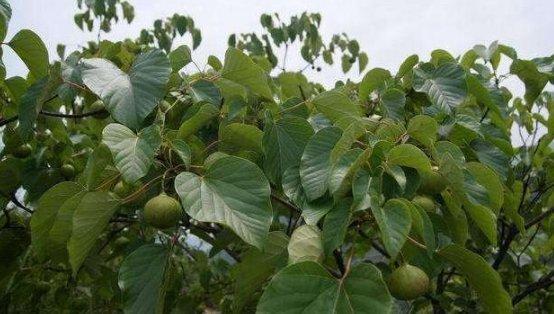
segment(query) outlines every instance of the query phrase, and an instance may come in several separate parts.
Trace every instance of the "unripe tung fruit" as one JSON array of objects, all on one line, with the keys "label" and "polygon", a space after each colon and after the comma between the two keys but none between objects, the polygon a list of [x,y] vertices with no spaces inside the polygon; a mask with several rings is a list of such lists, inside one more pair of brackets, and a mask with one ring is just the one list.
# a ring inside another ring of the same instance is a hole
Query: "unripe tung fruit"
[{"label": "unripe tung fruit", "polygon": [[402,300],[412,300],[426,293],[429,289],[429,279],[426,273],[418,267],[406,264],[393,271],[388,280],[388,286],[391,293],[395,298]]},{"label": "unripe tung fruit", "polygon": [[181,216],[181,207],[178,201],[171,197],[164,194],[161,194],[151,199],[145,204],[144,211],[144,218],[146,222],[150,225],[160,229],[163,229],[171,227],[176,226]]},{"label": "unripe tung fruit", "polygon": [[60,169],[62,175],[65,179],[69,179],[68,180],[73,178],[75,174],[75,168],[70,164],[63,164],[61,168]]},{"label": "unripe tung fruit", "polygon": [[417,205],[421,206],[425,211],[430,212],[435,212],[436,207],[434,202],[433,199],[427,196],[422,196],[418,195],[413,198],[412,202]]},{"label": "unripe tung fruit", "polygon": [[32,152],[32,148],[30,144],[24,144],[18,147],[17,147],[13,153],[14,156],[21,159],[27,158],[31,153]]},{"label": "unripe tung fruit", "polygon": [[90,106],[89,110],[90,112],[101,111],[93,116],[96,119],[100,119],[98,120],[105,119],[110,116],[110,113],[106,110],[105,106],[101,100],[97,100]]},{"label": "unripe tung fruit", "polygon": [[441,175],[438,171],[434,170],[430,172],[424,172],[420,173],[421,177],[421,184],[418,190],[421,193],[429,195],[439,194],[441,192],[446,188],[446,181]]},{"label": "unripe tung fruit", "polygon": [[130,185],[122,181],[120,181],[115,185],[113,190],[115,194],[121,198],[124,198],[130,195],[133,191],[133,187]]}]

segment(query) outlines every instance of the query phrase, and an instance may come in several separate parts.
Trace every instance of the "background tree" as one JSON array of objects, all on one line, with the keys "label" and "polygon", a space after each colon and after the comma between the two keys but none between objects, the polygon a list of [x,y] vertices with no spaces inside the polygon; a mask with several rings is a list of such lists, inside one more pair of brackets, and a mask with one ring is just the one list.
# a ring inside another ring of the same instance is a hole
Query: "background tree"
[{"label": "background tree", "polygon": [[[436,50],[423,60],[413,54],[394,72],[379,68],[369,69],[361,82],[338,82],[331,90],[308,80],[301,71],[289,72],[285,64],[291,46],[298,44],[309,69],[320,56],[327,64],[339,56],[345,73],[356,62],[362,72],[368,61],[356,42],[343,33],[326,42],[319,34],[320,15],[305,13],[282,22],[278,15],[262,15],[263,34],[233,35],[224,58],[209,57],[205,66],[196,61],[197,73],[182,70],[193,60],[189,46],[172,47],[177,35],[191,34],[193,50],[200,42],[200,33],[190,18],[179,14],[156,22],[138,38],[114,42],[99,40],[82,49],[51,63],[45,45],[35,33],[24,29],[8,40],[4,38],[12,15],[8,2],[0,0],[0,38],[4,49],[13,49],[30,70],[27,77],[6,77],[4,65],[0,66],[0,124],[2,134],[0,168],[0,301],[2,312],[203,312],[273,313],[282,311],[315,313],[466,312],[480,311],[494,313],[552,311],[554,219],[553,93],[543,89],[554,80],[554,56],[524,60],[512,48],[495,42],[488,46],[478,45],[458,58],[443,50]],[[83,24],[117,22],[118,4],[128,22],[134,9],[124,1],[84,1]],[[522,98],[513,96],[502,84],[507,76],[516,76],[526,85]],[[520,136],[523,146],[513,147],[513,132]],[[509,73],[498,73],[501,62],[509,64]]]}]

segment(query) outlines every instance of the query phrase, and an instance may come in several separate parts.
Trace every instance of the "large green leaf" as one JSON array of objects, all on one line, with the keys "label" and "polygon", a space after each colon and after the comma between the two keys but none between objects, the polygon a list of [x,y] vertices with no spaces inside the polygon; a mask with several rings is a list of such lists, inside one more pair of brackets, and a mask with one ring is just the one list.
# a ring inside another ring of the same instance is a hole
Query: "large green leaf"
[{"label": "large green leaf", "polygon": [[246,242],[260,248],[264,245],[272,218],[272,212],[270,202],[270,186],[262,171],[254,164],[244,159],[232,156],[224,156],[206,165],[202,176],[187,172],[180,173],[175,179],[175,188],[181,199],[185,211],[193,218],[200,221],[221,223],[227,225]]},{"label": "large green leaf", "polygon": [[482,257],[458,245],[449,245],[439,251],[438,255],[445,259],[453,265],[465,276],[468,281],[470,286],[476,291],[482,305],[487,313],[496,313],[501,314],[513,312],[512,303],[509,295],[502,286],[502,282],[500,277]]},{"label": "large green leaf", "polygon": [[270,180],[278,184],[281,180],[282,175],[287,168],[299,165],[302,154],[307,143],[314,132],[311,126],[305,119],[295,116],[286,116],[278,121],[268,118],[265,127],[262,142],[262,146],[264,153],[264,170]]},{"label": "large green leaf", "polygon": [[178,134],[178,138],[185,140],[195,133],[207,124],[219,114],[219,111],[217,107],[210,103],[203,103],[193,115],[183,122],[179,128]]},{"label": "large green leaf", "polygon": [[8,25],[12,15],[12,10],[10,4],[5,0],[0,0],[0,41],[3,41],[5,38],[7,33]]},{"label": "large green leaf", "polygon": [[438,128],[438,124],[435,119],[429,116],[423,115],[418,115],[411,118],[408,123],[407,131],[408,135],[428,147],[432,145],[436,141],[437,137]]},{"label": "large green leaf", "polygon": [[223,68],[220,73],[222,77],[244,86],[250,89],[255,93],[267,99],[272,99],[272,93],[268,84],[268,77],[264,70],[252,61],[252,59],[236,48],[229,47],[225,55],[225,59]]},{"label": "large green leaf", "polygon": [[87,192],[85,191],[81,191],[65,201],[59,209],[54,223],[48,234],[48,241],[47,246],[48,250],[48,254],[54,262],[59,262],[68,263],[68,252],[67,245],[72,232],[73,216],[75,210],[81,201],[81,200]]},{"label": "large green leaf", "polygon": [[113,123],[106,126],[102,133],[103,139],[103,143],[107,145],[112,152],[115,165],[122,175],[125,180],[129,183],[134,183],[146,175],[153,161],[156,151],[161,143],[161,137],[159,128],[154,125],[148,127],[140,131],[138,135],[128,128],[120,124]]},{"label": "large green leaf", "polygon": [[108,224],[110,219],[117,209],[121,201],[108,192],[87,192],[83,197],[76,208],[73,217],[73,222],[72,233],[68,245],[69,260],[75,275],[77,273],[83,262],[90,252],[96,242]]},{"label": "large green leaf", "polygon": [[323,92],[315,97],[312,101],[317,110],[327,117],[329,119],[334,122],[346,118],[356,118],[361,116],[361,108],[349,99],[348,96],[338,91],[333,90],[331,91]]},{"label": "large green leaf", "polygon": [[255,126],[241,123],[233,123],[220,128],[220,134],[218,147],[220,151],[232,154],[242,151],[252,152],[261,155],[262,151],[262,142],[263,132]]},{"label": "large green leaf", "polygon": [[40,199],[36,210],[31,217],[32,245],[39,258],[44,259],[49,255],[48,249],[49,237],[49,233],[57,219],[60,209],[66,201],[83,190],[84,187],[74,182],[61,182],[50,189],[43,194]]},{"label": "large green leaf", "polygon": [[168,56],[172,69],[175,72],[180,70],[192,61],[190,48],[186,45],[182,45],[170,52]]},{"label": "large green leaf", "polygon": [[480,162],[488,166],[498,174],[504,183],[508,177],[510,169],[510,164],[509,166],[510,159],[507,155],[498,148],[489,142],[480,139],[476,139],[471,142],[471,147],[477,156]]},{"label": "large green leaf", "polygon": [[289,240],[288,236],[280,231],[274,231],[269,233],[267,244],[262,251],[256,248],[250,248],[245,254],[241,256],[241,262],[235,265],[231,272],[232,276],[235,280],[235,292],[233,306],[236,311],[240,311],[246,303],[255,297],[254,293],[261,288],[264,283],[270,278],[279,267],[284,267],[287,263],[287,247]]},{"label": "large green leaf", "polygon": [[332,314],[339,313],[390,313],[392,309],[392,299],[380,272],[374,265],[364,263],[353,267],[350,272],[344,278],[338,279],[330,275],[323,266],[311,261],[291,265],[279,272],[272,280],[265,290],[256,310],[258,314],[287,312],[291,314],[298,313],[328,313]]},{"label": "large green leaf", "polygon": [[387,163],[391,166],[396,165],[409,167],[417,169],[418,171],[427,172],[432,171],[431,166],[429,159],[420,149],[415,146],[411,144],[401,144],[394,147],[388,152],[387,159]]},{"label": "large green leaf", "polygon": [[347,232],[351,217],[350,202],[346,201],[342,201],[334,206],[332,210],[326,215],[323,224],[322,232],[323,246],[326,255],[329,255],[332,251],[340,246],[344,241]]},{"label": "large green leaf", "polygon": [[548,82],[548,76],[545,74],[538,71],[537,66],[534,62],[526,60],[518,60],[514,60],[510,68],[510,73],[516,74],[525,85],[525,93],[524,98],[528,105],[531,106],[540,94]]},{"label": "large green leaf", "polygon": [[83,60],[82,78],[87,87],[101,98],[114,118],[119,122],[134,130],[140,129],[143,121],[154,109],[165,93],[165,86],[168,81],[171,70],[169,60],[163,51],[155,49],[137,56],[128,74],[119,69],[116,65],[104,59],[93,58]]},{"label": "large green leaf", "polygon": [[436,68],[430,64],[424,64],[414,70],[414,90],[426,93],[433,104],[444,110],[449,111],[453,108],[457,107],[465,99],[467,90],[464,70],[458,65],[454,63],[444,63]]},{"label": "large green leaf", "polygon": [[32,31],[27,29],[23,29],[14,36],[8,44],[17,54],[26,65],[35,79],[39,79],[48,75],[49,61],[47,48],[39,36]]},{"label": "large green leaf", "polygon": [[358,94],[361,101],[368,101],[370,96],[372,92],[377,91],[381,89],[385,86],[386,81],[391,79],[392,77],[389,71],[384,69],[378,68],[374,68],[366,73],[359,86],[359,90]]},{"label": "large green leaf", "polygon": [[204,79],[200,79],[190,84],[189,90],[192,98],[196,102],[206,102],[210,103],[215,106],[220,106],[221,102],[221,95],[219,89],[213,82]]},{"label": "large green leaf", "polygon": [[487,204],[497,215],[504,202],[503,191],[504,191],[502,183],[498,175],[492,170],[488,167],[480,163],[476,162],[471,162],[466,164],[466,167],[469,171],[475,178],[479,184],[483,186],[486,190],[488,194],[489,203]]},{"label": "large green leaf", "polygon": [[497,218],[493,211],[489,208],[482,205],[468,203],[464,206],[466,211],[474,222],[477,227],[482,231],[491,244],[495,245],[497,242],[497,228],[496,226]]},{"label": "large green leaf", "polygon": [[157,244],[148,244],[140,247],[125,258],[120,267],[118,278],[118,284],[121,290],[124,304],[124,312],[129,313],[138,314],[163,313],[165,292],[164,289],[164,280],[168,265],[169,252],[164,246]]},{"label": "large green leaf", "polygon": [[317,226],[307,225],[302,225],[294,230],[287,248],[290,264],[297,263],[303,261],[311,261],[322,262],[324,255],[324,251],[321,232]]},{"label": "large green leaf", "polygon": [[412,222],[410,210],[406,203],[400,199],[391,199],[385,203],[383,207],[377,206],[372,206],[371,210],[379,228],[381,235],[381,239],[387,251],[393,259],[395,258],[402,248],[411,229]]},{"label": "large green leaf", "polygon": [[382,94],[380,99],[382,108],[384,112],[386,117],[390,118],[397,121],[403,121],[404,115],[404,107],[406,103],[406,96],[404,92],[400,89],[396,88],[389,88]]},{"label": "large green leaf", "polygon": [[331,170],[331,153],[333,148],[341,136],[341,132],[339,128],[335,127],[327,127],[319,131],[308,141],[301,159],[300,166],[300,174],[302,185],[308,200],[312,201],[324,195],[328,188],[328,181]]},{"label": "large green leaf", "polygon": [[84,170],[80,178],[80,182],[84,185],[90,190],[97,188],[102,182],[103,176],[102,177],[103,172],[108,165],[111,165],[113,160],[111,150],[105,145],[100,143],[89,156]]}]

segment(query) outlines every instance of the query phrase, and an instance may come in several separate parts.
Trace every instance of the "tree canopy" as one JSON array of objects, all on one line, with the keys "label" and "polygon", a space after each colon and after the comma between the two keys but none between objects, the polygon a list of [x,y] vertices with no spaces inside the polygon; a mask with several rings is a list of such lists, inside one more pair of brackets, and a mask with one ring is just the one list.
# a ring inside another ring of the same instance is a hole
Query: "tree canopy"
[{"label": "tree canopy", "polygon": [[[409,55],[398,69],[367,68],[370,61],[358,42],[342,32],[327,39],[320,32],[321,14],[304,13],[285,19],[277,14],[265,14],[260,17],[261,31],[230,35],[226,55],[197,61],[193,52],[202,43],[201,28],[190,16],[177,14],[154,22],[152,28],[120,41],[96,40],[71,53],[59,44],[56,57],[50,56],[41,38],[26,28],[5,39],[12,15],[9,1],[0,0],[0,39],[3,49],[12,49],[28,67],[28,76],[6,77],[6,67],[0,61],[0,312],[251,313],[364,313],[435,312],[537,313],[554,311],[553,273],[554,223],[554,92],[554,55],[521,60],[515,49],[495,41],[487,46],[479,44],[458,57],[438,48],[428,56]],[[117,0],[79,0],[75,22],[83,31],[109,32],[121,18],[131,24],[135,13],[130,2]],[[339,81],[329,88],[306,78],[306,71],[317,73],[338,62],[342,70],[364,73],[362,81]],[[515,95],[502,84],[507,77],[516,77],[525,85],[524,95]],[[290,70],[287,59],[297,46],[306,67]],[[523,145],[513,145],[517,136]]]}]

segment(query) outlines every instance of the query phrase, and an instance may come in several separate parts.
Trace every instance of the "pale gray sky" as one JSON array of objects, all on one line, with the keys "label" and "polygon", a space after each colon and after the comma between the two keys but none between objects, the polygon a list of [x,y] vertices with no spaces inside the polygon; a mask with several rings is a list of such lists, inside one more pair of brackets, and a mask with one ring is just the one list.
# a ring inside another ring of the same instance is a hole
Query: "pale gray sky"
[{"label": "pale gray sky", "polygon": [[[330,1],[268,0],[264,1],[244,0],[231,1],[225,0],[129,0],[135,7],[135,21],[129,25],[121,21],[103,38],[111,39],[136,38],[142,28],[150,27],[155,19],[170,16],[175,12],[192,16],[203,35],[202,45],[193,53],[194,60],[203,64],[210,53],[222,58],[226,49],[228,34],[260,30],[259,15],[265,12],[277,12],[284,18],[306,11],[322,13],[322,32],[326,39],[336,32],[345,32],[360,42],[360,47],[369,54],[368,68],[383,67],[395,71],[403,60],[411,54],[416,53],[426,60],[431,50],[438,48],[446,49],[456,56],[477,44],[488,44],[494,40],[513,46],[523,59],[554,54],[554,0],[499,0],[487,1],[467,0],[463,1],[447,0],[385,0],[374,1],[350,0]],[[67,44],[69,52],[89,40],[97,38],[95,33],[82,32],[73,22],[73,16],[76,12],[76,0],[11,0],[13,15],[9,28],[8,39],[20,29],[28,28],[39,34],[49,48],[51,60],[56,57],[55,48],[58,43]],[[309,72],[308,76],[329,86],[336,80],[345,78],[337,63],[334,68],[321,73]],[[7,47],[3,58],[9,75],[26,75],[26,68]],[[292,54],[289,59],[290,69],[298,69],[304,64],[299,55]],[[348,77],[359,80],[358,72],[353,69]]]}]

